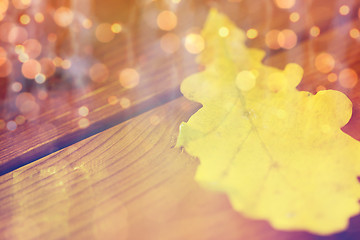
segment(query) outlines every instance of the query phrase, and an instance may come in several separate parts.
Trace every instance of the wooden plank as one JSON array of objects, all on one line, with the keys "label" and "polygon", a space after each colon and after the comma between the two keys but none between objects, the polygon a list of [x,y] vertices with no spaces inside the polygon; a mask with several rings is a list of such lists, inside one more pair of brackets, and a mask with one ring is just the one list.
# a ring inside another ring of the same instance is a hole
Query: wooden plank
[{"label": "wooden plank", "polygon": [[[204,190],[194,182],[193,177],[199,162],[177,148],[173,148],[177,137],[179,122],[187,120],[200,106],[181,98],[125,122],[14,171],[0,177],[0,239],[129,239],[133,240],[148,239],[164,240],[187,239],[205,240],[212,239],[241,239],[258,240],[267,239],[290,240],[298,239],[305,240],[316,240],[320,237],[303,232],[290,232],[276,231],[265,222],[248,219],[232,209],[225,195],[218,193]],[[351,220],[349,230],[320,239],[327,240],[360,239],[360,215]]]},{"label": "wooden plank", "polygon": [[[144,22],[145,16],[151,8],[156,14],[162,8],[138,7],[132,5],[130,9],[134,9],[137,18],[124,27],[128,30],[118,36],[111,42],[107,44],[97,44],[93,52],[93,57],[107,66],[110,72],[108,80],[102,83],[94,83],[87,80],[74,84],[74,78],[79,75],[72,76],[66,71],[49,80],[46,86],[48,97],[44,100],[38,100],[44,89],[33,83],[25,91],[31,92],[33,96],[26,95],[25,99],[36,97],[34,102],[38,105],[38,111],[32,111],[26,116],[27,121],[11,132],[6,129],[0,130],[0,174],[9,171],[77,141],[116,124],[147,110],[171,100],[179,96],[178,87],[182,79],[191,73],[197,71],[198,67],[194,61],[194,56],[188,53],[183,46],[174,54],[167,54],[162,51],[159,39],[165,32],[153,29]],[[348,15],[342,16],[337,13],[338,6],[336,1],[303,1],[290,10],[280,10],[267,0],[259,1],[259,5],[252,4],[251,0],[245,0],[238,3],[234,3],[226,1],[209,2],[205,1],[184,1],[175,9],[179,18],[177,27],[174,32],[182,39],[189,30],[195,27],[198,31],[206,16],[208,7],[214,4],[228,14],[244,29],[256,28],[261,35],[248,45],[265,48],[264,39],[265,33],[274,28],[281,29],[290,28],[299,33],[299,43],[309,37],[307,31],[314,24],[318,25],[322,31],[328,29],[336,23],[341,24],[356,16],[356,3],[344,0],[343,4],[348,4],[352,10]],[[20,94],[9,91],[7,97],[1,104],[1,118],[7,122],[14,120],[19,114],[19,110],[16,106],[16,97]],[[132,89],[126,89],[121,86],[118,80],[119,71],[127,67],[135,67],[140,74],[140,82],[138,86]],[[115,9],[119,9],[119,15],[128,16],[127,8],[122,8],[116,4],[111,5],[101,4],[96,7],[98,12],[106,12],[109,6]],[[289,23],[289,14],[294,11],[298,11],[301,18],[297,23]],[[85,120],[77,111],[83,106],[87,107],[89,112]],[[98,13],[104,21],[112,22],[116,20],[111,14],[107,15]],[[330,10],[320,14],[316,11],[307,12],[308,9],[319,9],[326,6]],[[109,103],[109,96],[125,101],[122,107],[117,101]],[[334,41],[343,41],[343,36],[338,36]],[[266,14],[258,14],[259,9],[266,10]],[[2,82],[5,90],[10,82]],[[288,62],[292,57],[286,58],[281,63]],[[280,53],[271,50],[268,55]],[[320,39],[328,40],[328,36]],[[292,55],[291,51],[284,55]],[[129,101],[131,106],[126,108]]]}]

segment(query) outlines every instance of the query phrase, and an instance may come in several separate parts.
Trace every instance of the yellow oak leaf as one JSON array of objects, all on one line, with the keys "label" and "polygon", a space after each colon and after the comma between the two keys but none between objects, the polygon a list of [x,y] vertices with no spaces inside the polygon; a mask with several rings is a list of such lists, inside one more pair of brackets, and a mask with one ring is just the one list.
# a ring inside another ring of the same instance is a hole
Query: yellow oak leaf
[{"label": "yellow oak leaf", "polygon": [[[329,234],[343,230],[347,227],[349,218],[359,213],[360,185],[357,178],[360,172],[360,143],[340,130],[349,120],[352,113],[352,103],[343,93],[332,90],[319,91],[316,95],[303,91],[298,91],[296,87],[302,79],[303,69],[295,64],[288,64],[283,71],[260,63],[265,53],[260,50],[247,48],[244,43],[246,35],[225,16],[212,9],[209,14],[202,33],[205,43],[205,49],[198,57],[198,61],[205,66],[205,70],[186,78],[181,85],[181,90],[184,96],[203,105],[187,122],[181,124],[177,147],[183,146],[188,154],[199,157],[200,163],[194,179],[206,187],[227,193],[233,207],[248,217],[267,220],[276,228],[286,230],[304,230],[323,235]],[[220,30],[229,34],[219,34]]]}]

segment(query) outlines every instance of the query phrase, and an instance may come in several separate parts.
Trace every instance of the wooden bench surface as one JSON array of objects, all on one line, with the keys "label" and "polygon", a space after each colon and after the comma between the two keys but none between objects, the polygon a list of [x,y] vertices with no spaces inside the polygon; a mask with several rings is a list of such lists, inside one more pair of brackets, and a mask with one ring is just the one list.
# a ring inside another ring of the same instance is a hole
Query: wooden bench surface
[{"label": "wooden bench surface", "polygon": [[[359,28],[359,1],[299,1],[290,10],[279,9],[272,1],[262,0],[257,2],[248,0],[236,1],[182,1],[178,4],[168,1],[161,1],[140,5],[118,1],[95,1],[93,10],[99,22],[122,22],[124,30],[108,43],[100,43],[91,38],[93,48],[91,57],[106,65],[110,73],[105,82],[93,82],[85,77],[81,85],[74,84],[74,75],[69,74],[70,70],[59,71],[43,85],[29,84],[29,80],[21,78],[1,78],[0,85],[2,89],[10,88],[13,80],[21,82],[27,87],[21,92],[1,91],[0,121],[4,122],[0,134],[0,239],[215,239],[360,239],[360,215],[351,219],[349,228],[344,232],[321,238],[304,232],[286,232],[274,230],[266,222],[247,219],[232,209],[225,195],[203,189],[192,179],[199,161],[174,147],[176,141],[179,124],[189,118],[200,106],[183,98],[179,92],[179,85],[185,77],[200,70],[194,55],[187,52],[182,43],[177,51],[171,54],[164,52],[161,46],[161,37],[167,33],[144,23],[150,11],[157,13],[170,7],[178,16],[178,25],[173,31],[182,42],[189,31],[199,32],[204,21],[209,7],[216,7],[228,15],[243,29],[256,28],[259,34],[257,38],[248,41],[247,45],[267,50],[266,64],[282,68],[289,62],[299,63],[305,69],[304,78],[298,89],[315,92],[321,89],[335,89],[343,92],[352,100],[354,107],[353,118],[342,130],[360,141],[360,83],[349,89],[338,81],[328,81],[328,74],[322,73],[315,64],[316,57],[323,52],[330,53],[336,62],[332,73],[338,75],[344,68],[351,68],[360,75],[360,37],[350,37],[350,30]],[[47,99],[35,99],[39,107],[37,114],[28,114],[26,122],[11,131],[6,128],[6,124],[21,114],[15,104],[19,94],[28,92],[37,95],[44,85],[47,91]],[[270,49],[265,43],[266,33],[273,29],[292,29],[298,37],[296,46],[290,49]],[[119,73],[126,68],[135,68],[140,76],[139,84],[135,88],[125,89],[119,82]],[[341,16],[339,9],[343,4],[350,7],[350,13]],[[289,15],[294,12],[299,13],[300,19],[296,22],[289,21]],[[87,106],[89,113],[85,116],[79,115],[79,108]],[[309,32],[314,26],[318,27],[319,35]],[[86,118],[86,128],[78,123]],[[115,16],[114,12],[119,12],[119,17]],[[61,45],[65,50],[69,45]]]}]

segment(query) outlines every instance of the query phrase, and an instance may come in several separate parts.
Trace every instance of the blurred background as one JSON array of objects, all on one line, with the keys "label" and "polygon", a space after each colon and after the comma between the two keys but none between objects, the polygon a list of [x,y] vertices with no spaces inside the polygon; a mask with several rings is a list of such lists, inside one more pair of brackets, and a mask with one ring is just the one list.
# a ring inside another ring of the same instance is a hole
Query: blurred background
[{"label": "blurred background", "polygon": [[[266,51],[266,64],[282,68],[289,62],[299,63],[305,70],[305,77],[299,88],[313,92],[329,88],[341,90],[352,99],[357,99],[359,66],[357,54],[359,45],[359,0],[330,1],[326,0],[211,0],[90,0],[0,0],[0,141],[2,145],[0,152],[0,165],[17,163],[6,168],[19,166],[116,124],[129,118],[180,96],[179,84],[186,76],[202,69],[195,62],[196,55],[206,47],[200,33],[209,8],[215,7],[229,16],[246,33],[248,46],[260,48]],[[219,35],[226,38],[228,29],[219,29]],[[359,139],[360,135],[353,130],[352,135]]]}]

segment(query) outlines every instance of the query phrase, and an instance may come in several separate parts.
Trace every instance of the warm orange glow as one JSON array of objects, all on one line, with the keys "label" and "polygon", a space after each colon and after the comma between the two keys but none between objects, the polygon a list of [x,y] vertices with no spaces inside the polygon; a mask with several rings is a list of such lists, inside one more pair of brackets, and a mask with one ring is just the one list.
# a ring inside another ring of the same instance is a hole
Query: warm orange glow
[{"label": "warm orange glow", "polygon": [[343,69],[339,74],[339,82],[342,87],[350,89],[352,88],[357,84],[358,80],[358,76],[357,74],[354,70],[350,68],[345,68],[347,69]]},{"label": "warm orange glow", "polygon": [[39,108],[38,104],[36,102],[35,98],[32,94],[27,92],[22,92],[24,93],[20,93],[16,98],[15,102],[16,106],[20,111],[21,113],[26,114],[33,113],[31,114],[36,114],[37,111],[38,113]]},{"label": "warm orange glow", "polygon": [[328,74],[327,78],[329,82],[336,82],[338,77],[337,76],[335,73],[332,73]]},{"label": "warm orange glow", "polygon": [[315,66],[317,70],[323,73],[328,73],[333,70],[333,69],[335,65],[335,60],[332,55],[328,54],[330,53],[322,52],[315,58]]},{"label": "warm orange glow", "polygon": [[22,27],[15,26],[9,31],[8,38],[8,42],[14,44],[19,44],[25,41],[28,37],[28,33],[26,29]]},{"label": "warm orange glow", "polygon": [[74,19],[74,14],[72,10],[66,7],[59,7],[55,12],[53,16],[55,22],[58,26],[65,27],[69,26],[73,21]]},{"label": "warm orange glow", "polygon": [[265,42],[267,46],[271,49],[279,49],[280,47],[278,40],[278,35],[279,37],[280,31],[275,29],[274,30],[270,30],[265,36]]},{"label": "warm orange glow", "polygon": [[247,30],[246,34],[249,39],[255,39],[258,35],[258,31],[256,29],[252,28],[248,30]]},{"label": "warm orange glow", "polygon": [[57,39],[57,35],[53,33],[48,34],[48,37],[47,38],[49,42],[55,42]]},{"label": "warm orange glow", "polygon": [[293,7],[295,5],[296,1],[297,0],[274,0],[275,4],[280,8],[285,9],[289,9]]},{"label": "warm orange glow", "polygon": [[282,31],[278,34],[278,42],[279,46],[286,49],[290,49],[294,47],[297,43],[297,36],[294,31],[293,31],[289,29],[286,29]]},{"label": "warm orange glow", "polygon": [[289,18],[291,22],[298,22],[300,18],[300,16],[298,12],[294,12],[290,14]]},{"label": "warm orange glow", "polygon": [[56,68],[52,60],[48,58],[43,58],[38,62],[40,62],[41,68],[41,73],[42,73],[47,77],[48,77],[52,76],[55,72]]},{"label": "warm orange glow", "polygon": [[157,17],[157,24],[160,29],[165,31],[169,31],[174,29],[177,25],[177,17],[172,11],[164,10],[166,11],[162,11]]},{"label": "warm orange glow", "polygon": [[312,26],[314,27],[311,27],[309,32],[311,36],[315,37],[319,36],[320,32],[320,28],[316,26]]},{"label": "warm orange glow", "polygon": [[69,69],[70,68],[72,63],[71,62],[71,61],[66,59],[61,62],[61,67],[64,69]]},{"label": "warm orange glow", "polygon": [[188,34],[185,39],[185,47],[188,52],[193,54],[197,54],[204,50],[205,44],[204,40],[201,35],[192,33],[190,34]]},{"label": "warm orange glow", "polygon": [[7,10],[9,5],[9,1],[7,0],[1,0],[0,3],[0,15],[5,14]]},{"label": "warm orange glow", "polygon": [[31,3],[31,0],[12,0],[13,6],[17,9],[25,9],[29,7]]},{"label": "warm orange glow", "polygon": [[176,34],[172,33],[168,33],[161,37],[160,44],[163,51],[170,54],[175,52],[179,49],[180,45],[180,39]]},{"label": "warm orange glow", "polygon": [[18,115],[17,117],[16,115],[15,122],[19,125],[21,125],[25,123],[26,122],[26,118],[24,116],[20,115]]},{"label": "warm orange glow", "polygon": [[0,130],[5,128],[6,124],[6,122],[2,119],[0,119]]},{"label": "warm orange glow", "polygon": [[322,85],[320,85],[316,87],[316,92],[322,91],[327,89],[326,88],[326,87]]},{"label": "warm orange glow", "polygon": [[94,82],[103,82],[107,80],[109,76],[109,71],[106,65],[105,65],[101,63],[95,63],[89,70],[89,75],[90,79]]},{"label": "warm orange glow", "polygon": [[341,15],[345,15],[349,14],[350,10],[349,6],[347,5],[343,5],[339,8],[339,12]]},{"label": "warm orange glow", "polygon": [[23,76],[29,79],[34,79],[38,73],[39,74],[41,71],[41,66],[39,62],[33,59],[31,59],[22,64],[22,69],[21,69]]},{"label": "warm orange glow", "polygon": [[0,63],[0,77],[6,77],[10,75],[12,71],[12,65],[11,60],[10,62],[7,58],[1,65]]},{"label": "warm orange glow", "polygon": [[42,45],[41,44],[38,40],[34,39],[27,39],[23,44],[24,48],[24,52],[30,57],[28,58],[34,58],[38,57],[41,53],[42,49]]},{"label": "warm orange glow", "polygon": [[131,68],[126,68],[120,72],[119,79],[121,86],[125,87],[123,88],[128,88],[128,89],[136,87],[139,83],[140,77],[138,73],[135,69]]},{"label": "warm orange glow", "polygon": [[107,43],[113,40],[115,36],[114,32],[111,29],[111,24],[107,23],[102,23],[98,25],[95,31],[95,35],[98,41],[103,43]]},{"label": "warm orange glow", "polygon": [[360,33],[358,29],[354,28],[350,30],[349,35],[353,38],[355,39],[360,37]]},{"label": "warm orange glow", "polygon": [[0,66],[6,62],[7,60],[7,53],[4,48],[0,47]]}]

